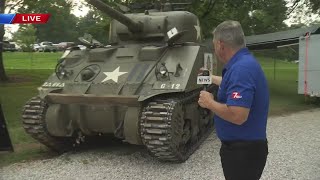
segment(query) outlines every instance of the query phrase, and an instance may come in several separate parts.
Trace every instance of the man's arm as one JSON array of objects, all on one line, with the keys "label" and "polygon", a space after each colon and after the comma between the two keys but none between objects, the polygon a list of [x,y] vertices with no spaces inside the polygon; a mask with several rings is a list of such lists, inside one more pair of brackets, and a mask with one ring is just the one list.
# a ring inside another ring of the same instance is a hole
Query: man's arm
[{"label": "man's arm", "polygon": [[223,119],[229,122],[240,125],[244,123],[247,120],[253,100],[255,91],[255,83],[253,77],[248,70],[244,68],[239,67],[232,71],[232,77],[229,81],[225,93],[226,99],[226,103],[222,104],[214,100],[212,94],[203,90],[200,94],[199,103],[200,106],[208,109],[212,111],[217,115]]},{"label": "man's arm", "polygon": [[212,75],[212,83],[217,85],[220,86],[222,79],[222,78],[223,77],[219,76]]},{"label": "man's arm", "polygon": [[227,106],[226,104],[222,104],[215,101],[214,101],[209,105],[208,109],[210,110],[223,119],[234,124],[241,125],[247,120],[249,113],[250,109],[242,107],[234,106]]},{"label": "man's arm", "polygon": [[242,125],[247,120],[249,113],[250,109],[248,108],[237,106],[227,106],[226,104],[222,104],[215,101],[212,94],[206,91],[201,91],[199,100],[198,102],[201,107],[206,108],[210,110],[223,119],[227,121],[238,125]]}]

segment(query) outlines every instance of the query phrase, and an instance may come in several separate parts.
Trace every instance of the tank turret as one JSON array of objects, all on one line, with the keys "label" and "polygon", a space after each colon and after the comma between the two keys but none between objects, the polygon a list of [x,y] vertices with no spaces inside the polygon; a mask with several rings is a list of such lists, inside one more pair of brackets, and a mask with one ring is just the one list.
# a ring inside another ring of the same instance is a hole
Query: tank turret
[{"label": "tank turret", "polygon": [[108,15],[112,18],[117,20],[121,23],[127,26],[130,31],[134,33],[135,32],[141,32],[142,30],[142,25],[144,25],[140,22],[136,22],[129,18],[123,14],[116,10],[104,3],[99,0],[87,0],[87,2],[95,7],[101,11]]},{"label": "tank turret", "polygon": [[[111,23],[110,28],[110,32],[109,39],[110,43],[114,43],[127,44],[129,41],[134,43],[138,41],[163,43],[168,40],[167,32],[173,29],[177,29],[179,32],[183,32],[179,38],[175,43],[194,42],[201,42],[201,35],[200,24],[198,18],[193,14],[189,12],[185,11],[175,11],[171,4],[167,3],[163,5],[162,12],[157,12],[153,10],[147,10],[143,13],[123,14],[99,0],[87,0],[87,2],[103,12],[114,19]],[[170,11],[167,7],[170,5],[171,9]]]}]

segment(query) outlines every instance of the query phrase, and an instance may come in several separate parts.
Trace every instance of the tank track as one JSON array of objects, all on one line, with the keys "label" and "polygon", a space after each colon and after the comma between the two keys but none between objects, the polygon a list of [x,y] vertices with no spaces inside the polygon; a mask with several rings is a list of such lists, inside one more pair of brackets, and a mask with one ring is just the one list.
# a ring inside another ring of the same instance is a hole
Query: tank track
[{"label": "tank track", "polygon": [[46,129],[46,126],[44,120],[46,111],[48,107],[44,100],[43,100],[39,97],[33,97],[27,102],[23,108],[22,115],[22,119],[23,127],[27,133],[31,135],[32,137],[52,150],[61,153],[65,152],[71,149],[72,147],[72,142],[70,137],[70,139],[64,138],[59,138],[51,136]]},{"label": "tank track", "polygon": [[[200,131],[196,137],[191,137],[187,142],[183,142],[183,137],[188,135],[183,133],[185,132],[180,130],[184,126],[179,118],[179,111],[183,110],[183,106],[187,104],[196,103],[196,105],[198,100],[200,89],[195,91],[184,95],[179,97],[175,96],[175,98],[164,97],[155,99],[150,102],[142,109],[140,125],[141,138],[144,144],[147,148],[151,154],[161,161],[165,161],[181,163],[187,160],[208,136],[213,130],[213,122],[210,118],[206,126],[201,127]],[[181,142],[183,143],[181,148]]]}]

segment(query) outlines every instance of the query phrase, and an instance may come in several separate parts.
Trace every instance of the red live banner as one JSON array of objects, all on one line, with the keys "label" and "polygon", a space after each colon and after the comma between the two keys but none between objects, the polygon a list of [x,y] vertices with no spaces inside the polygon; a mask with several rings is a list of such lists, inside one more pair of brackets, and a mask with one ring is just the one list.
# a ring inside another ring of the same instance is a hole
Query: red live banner
[{"label": "red live banner", "polygon": [[14,24],[42,24],[47,23],[50,17],[50,14],[15,14],[15,16],[11,23]]}]

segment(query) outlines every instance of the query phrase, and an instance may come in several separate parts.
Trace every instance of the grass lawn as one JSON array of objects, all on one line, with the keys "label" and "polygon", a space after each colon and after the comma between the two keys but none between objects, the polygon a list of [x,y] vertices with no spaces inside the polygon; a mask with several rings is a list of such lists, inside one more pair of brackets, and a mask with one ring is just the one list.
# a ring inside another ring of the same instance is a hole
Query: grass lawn
[{"label": "grass lawn", "polygon": [[[25,133],[21,121],[21,110],[26,101],[37,94],[37,87],[41,85],[44,81],[52,73],[57,61],[62,54],[63,53],[34,53],[33,61],[29,60],[29,53],[4,53],[4,62],[7,69],[7,73],[13,81],[8,83],[0,83],[0,97],[9,129],[10,136],[16,152],[12,153],[0,154],[0,167],[8,164],[25,160],[47,157],[53,155],[46,148],[38,143]],[[316,106],[305,103],[303,96],[297,94],[298,65],[296,64],[279,61],[276,62],[276,72],[273,71],[274,64],[272,59],[258,58],[263,68],[268,79],[269,87],[271,96],[270,113],[271,116],[284,114],[312,108]]]},{"label": "grass lawn", "polygon": [[315,105],[311,104],[307,101],[305,101],[305,96],[297,94],[298,88],[298,64],[290,63],[291,62],[277,61],[274,63],[273,59],[259,57],[258,59],[263,69],[268,80],[269,89],[270,93],[270,111],[269,115],[272,116],[277,115],[281,115],[298,111],[309,109],[315,107]]},{"label": "grass lawn", "polygon": [[56,65],[58,59],[62,56],[63,52],[54,53],[46,52],[35,52],[31,53],[25,52],[8,52],[4,53],[4,64],[6,69],[54,69]]},{"label": "grass lawn", "polygon": [[[22,127],[21,118],[21,113],[23,105],[32,97],[37,94],[37,87],[42,84],[44,79],[45,79],[51,74],[53,70],[10,70],[10,69],[6,71],[8,75],[17,82],[2,84],[0,82],[0,98],[2,105],[7,124],[9,128],[9,132],[14,148],[15,152],[13,153],[0,154],[0,167],[7,164],[35,158],[46,157],[50,154],[46,149],[33,139],[26,133]],[[20,81],[26,81],[21,83]]]}]

